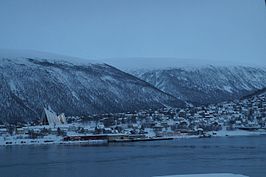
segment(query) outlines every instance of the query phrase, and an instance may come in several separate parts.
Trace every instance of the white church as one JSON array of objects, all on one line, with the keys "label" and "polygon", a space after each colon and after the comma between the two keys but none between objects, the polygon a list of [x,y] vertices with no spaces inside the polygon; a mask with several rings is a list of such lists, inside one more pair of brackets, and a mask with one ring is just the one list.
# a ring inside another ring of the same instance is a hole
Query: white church
[{"label": "white church", "polygon": [[52,110],[50,106],[48,108],[44,108],[44,111],[42,116],[43,124],[46,125],[48,124],[50,127],[56,127],[61,126],[67,124],[66,118],[63,112],[62,114],[61,114],[57,116],[57,114]]}]

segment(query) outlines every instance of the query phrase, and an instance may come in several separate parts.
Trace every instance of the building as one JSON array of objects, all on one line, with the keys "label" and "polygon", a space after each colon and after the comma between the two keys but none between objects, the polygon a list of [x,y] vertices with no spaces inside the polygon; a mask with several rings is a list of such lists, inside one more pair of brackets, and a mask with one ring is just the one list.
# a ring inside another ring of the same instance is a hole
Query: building
[{"label": "building", "polygon": [[46,125],[48,124],[49,126],[54,127],[60,126],[66,124],[67,124],[66,118],[64,114],[65,113],[63,113],[58,116],[57,115],[51,108],[52,107],[47,107],[49,108],[44,108],[44,111],[42,115],[43,124]]}]

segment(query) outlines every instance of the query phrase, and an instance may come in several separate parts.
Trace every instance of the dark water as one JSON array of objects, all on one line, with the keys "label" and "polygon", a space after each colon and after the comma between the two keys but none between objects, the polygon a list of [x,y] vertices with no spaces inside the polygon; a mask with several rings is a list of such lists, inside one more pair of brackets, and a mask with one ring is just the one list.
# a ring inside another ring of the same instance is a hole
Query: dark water
[{"label": "dark water", "polygon": [[166,141],[128,143],[114,144],[108,146],[94,147],[70,146],[57,145],[0,147],[0,177],[45,177],[47,176],[56,177],[125,177],[129,176],[144,177],[148,177],[158,175],[181,174],[225,172],[245,174],[251,177],[266,177],[266,136],[258,136],[256,137],[231,137],[203,139],[186,139]]}]

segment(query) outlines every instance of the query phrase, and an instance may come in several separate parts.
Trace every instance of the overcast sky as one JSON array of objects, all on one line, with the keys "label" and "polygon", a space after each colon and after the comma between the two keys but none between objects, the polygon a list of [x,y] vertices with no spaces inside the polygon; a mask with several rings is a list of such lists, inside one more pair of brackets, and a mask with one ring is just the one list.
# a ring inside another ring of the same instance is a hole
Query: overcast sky
[{"label": "overcast sky", "polygon": [[220,60],[238,62],[242,61],[266,65],[266,9],[264,0],[0,0],[0,48],[17,49],[30,49],[57,53],[93,59],[114,58],[155,57],[206,59],[214,62]]}]

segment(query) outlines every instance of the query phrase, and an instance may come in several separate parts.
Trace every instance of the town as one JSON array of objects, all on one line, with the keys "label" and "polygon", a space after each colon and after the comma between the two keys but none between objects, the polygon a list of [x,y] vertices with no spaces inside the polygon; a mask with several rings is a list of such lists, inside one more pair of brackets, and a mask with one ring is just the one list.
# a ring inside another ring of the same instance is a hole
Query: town
[{"label": "town", "polygon": [[189,105],[185,108],[164,108],[156,110],[146,110],[135,112],[92,115],[85,116],[67,117],[63,114],[58,115],[49,107],[44,109],[43,117],[37,121],[25,124],[13,125],[0,122],[0,145],[40,144],[106,144],[110,142],[120,142],[143,141],[164,140],[191,137],[208,138],[214,136],[254,135],[259,135],[266,134],[266,93],[256,95],[243,99],[197,107]]}]

